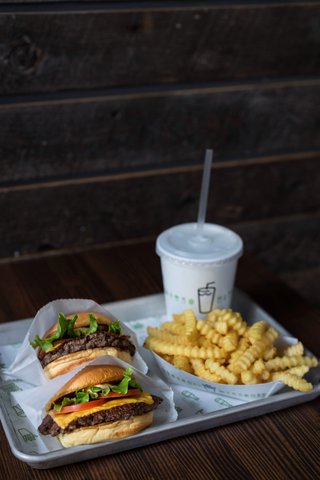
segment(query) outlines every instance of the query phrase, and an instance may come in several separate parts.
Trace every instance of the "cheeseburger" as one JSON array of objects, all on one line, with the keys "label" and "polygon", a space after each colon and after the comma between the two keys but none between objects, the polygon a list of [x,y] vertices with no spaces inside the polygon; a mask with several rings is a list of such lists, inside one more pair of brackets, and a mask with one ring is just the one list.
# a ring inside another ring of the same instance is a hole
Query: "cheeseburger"
[{"label": "cheeseburger", "polygon": [[63,446],[68,447],[84,444],[90,444],[130,436],[150,426],[153,420],[153,410],[161,403],[162,399],[143,391],[138,383],[132,376],[132,368],[125,369],[114,365],[93,365],[85,367],[60,389],[50,400],[46,406],[46,415],[38,429],[41,434],[46,435],[57,436]]},{"label": "cheeseburger", "polygon": [[51,379],[57,376],[68,372],[103,355],[109,355],[117,357],[125,361],[130,364],[135,353],[136,348],[127,335],[122,335],[120,322],[118,320],[114,321],[110,318],[100,313],[84,312],[81,312],[67,316],[59,312],[58,320],[45,334],[42,339],[37,335],[31,343],[33,348],[38,348],[37,355],[47,378]]}]

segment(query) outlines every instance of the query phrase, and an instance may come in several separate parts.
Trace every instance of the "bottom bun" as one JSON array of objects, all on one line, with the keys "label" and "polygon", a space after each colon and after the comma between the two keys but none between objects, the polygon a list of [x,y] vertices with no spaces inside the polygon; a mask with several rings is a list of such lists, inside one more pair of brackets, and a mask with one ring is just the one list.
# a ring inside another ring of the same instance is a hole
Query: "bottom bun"
[{"label": "bottom bun", "polygon": [[58,437],[61,443],[65,447],[70,447],[85,444],[90,444],[127,437],[132,435],[150,426],[153,420],[153,413],[152,411],[139,416],[135,416],[127,420],[121,420],[88,427],[83,427],[75,430],[69,433],[61,434]]},{"label": "bottom bun", "polygon": [[69,354],[62,356],[51,362],[44,368],[44,373],[47,378],[51,379],[55,377],[69,372],[82,365],[102,356],[108,355],[119,358],[124,361],[130,364],[132,363],[132,359],[130,353],[126,351],[118,350],[112,347],[108,347],[106,348],[97,348],[85,350],[80,351]]}]

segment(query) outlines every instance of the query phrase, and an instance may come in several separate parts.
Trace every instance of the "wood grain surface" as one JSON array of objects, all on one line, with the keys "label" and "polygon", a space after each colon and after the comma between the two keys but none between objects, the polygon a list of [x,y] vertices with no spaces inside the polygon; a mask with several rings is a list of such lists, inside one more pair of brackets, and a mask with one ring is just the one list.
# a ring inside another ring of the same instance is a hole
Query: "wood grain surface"
[{"label": "wood grain surface", "polygon": [[0,68],[0,94],[11,94],[56,91],[114,86],[206,82],[209,78],[215,81],[238,80],[253,78],[271,78],[293,75],[297,76],[320,75],[319,49],[320,35],[317,22],[320,14],[320,6],[311,4],[271,5],[267,8],[261,8],[261,1],[251,5],[244,1],[241,9],[237,4],[226,5],[213,3],[203,8],[195,2],[188,7],[188,2],[177,2],[174,9],[164,3],[158,2],[158,8],[151,5],[132,3],[126,8],[109,7],[104,3],[99,3],[94,6],[90,2],[79,11],[79,3],[47,13],[49,6],[43,6],[36,15],[20,12],[0,16],[1,32],[5,40],[1,45]]},{"label": "wood grain surface", "polygon": [[320,268],[319,246],[319,162],[320,14],[320,1],[157,1],[153,2],[117,1],[0,1],[0,222],[0,262],[16,256],[41,255],[45,251],[75,251],[91,246],[128,242],[155,237],[162,229],[176,222],[193,221],[196,217],[201,165],[206,147],[215,148],[214,188],[210,198],[208,219],[230,225],[242,235],[248,249],[287,279],[316,305],[320,303],[310,275]]},{"label": "wood grain surface", "polygon": [[[230,478],[266,480],[316,479],[320,472],[318,457],[319,444],[319,397],[317,400],[266,415],[117,454],[48,470],[35,470],[13,457],[1,427],[0,472],[1,478],[64,479],[76,479],[84,480],[107,477],[116,480],[128,478],[137,479],[223,479]],[[162,287],[159,262],[152,241],[143,243],[60,256],[49,256],[27,261],[16,261],[0,266],[0,322],[7,322],[31,316],[44,304],[58,297],[91,298],[101,303],[161,292]],[[320,343],[319,339],[320,317],[319,311],[309,306],[252,257],[245,255],[240,261],[236,285],[245,291],[316,354],[320,356]]]},{"label": "wood grain surface", "polygon": [[[0,189],[0,200],[2,207],[0,227],[5,233],[0,244],[0,254],[5,257],[49,250],[70,249],[92,244],[101,244],[149,236],[154,238],[163,230],[175,224],[196,221],[201,179],[201,167],[191,170],[172,172],[162,171],[141,175],[116,178],[110,176],[87,179],[78,183],[68,182],[55,182],[39,185],[27,185]],[[297,270],[307,266],[312,267],[318,264],[319,216],[317,212],[320,202],[319,157],[303,160],[299,161],[293,160],[266,164],[243,164],[229,168],[227,163],[213,170],[213,187],[210,191],[208,202],[207,221],[228,225],[238,231],[243,238],[248,249],[260,255],[278,271]],[[262,199],[257,202],[257,191]],[[315,195],[308,195],[311,190]]]},{"label": "wood grain surface", "polygon": [[320,113],[316,99],[320,97],[320,80],[264,83],[258,83],[218,87],[213,85],[206,88],[156,90],[149,92],[132,91],[119,95],[109,94],[97,97],[60,98],[55,100],[46,99],[28,102],[10,103],[10,97],[0,105],[0,129],[1,180],[10,182],[34,181],[49,177],[72,177],[153,168],[202,163],[204,149],[209,146],[215,147],[216,159],[247,158],[258,155],[268,155],[320,149],[318,129]]},{"label": "wood grain surface", "polygon": [[289,285],[295,290],[300,292],[307,301],[312,304],[317,305],[316,300],[319,296],[320,274],[320,268],[310,266],[310,268],[302,268],[298,271],[291,271],[281,274],[281,278]]}]

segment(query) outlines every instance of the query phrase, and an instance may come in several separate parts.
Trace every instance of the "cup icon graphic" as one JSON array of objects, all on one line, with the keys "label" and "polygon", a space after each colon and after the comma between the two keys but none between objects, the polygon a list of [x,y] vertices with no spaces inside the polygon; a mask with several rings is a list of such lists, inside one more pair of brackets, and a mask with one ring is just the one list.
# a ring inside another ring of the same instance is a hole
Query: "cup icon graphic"
[{"label": "cup icon graphic", "polygon": [[198,296],[199,312],[203,314],[208,313],[212,310],[216,288],[217,287],[213,286],[215,282],[208,282],[205,287],[202,287],[198,289]]}]

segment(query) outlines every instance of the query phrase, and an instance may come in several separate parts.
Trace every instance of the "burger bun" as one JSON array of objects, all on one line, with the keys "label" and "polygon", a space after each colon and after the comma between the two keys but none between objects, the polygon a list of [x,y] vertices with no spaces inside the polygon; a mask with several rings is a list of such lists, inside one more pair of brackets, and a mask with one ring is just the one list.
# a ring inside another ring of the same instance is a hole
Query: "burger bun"
[{"label": "burger bun", "polygon": [[47,379],[51,379],[69,372],[100,357],[107,355],[118,358],[130,364],[132,363],[132,359],[130,353],[124,350],[119,350],[113,347],[100,347],[102,348],[97,348],[82,350],[65,355],[59,357],[45,366],[43,371]]},{"label": "burger bun", "polygon": [[151,425],[153,421],[153,411],[152,411],[139,416],[134,416],[127,420],[122,420],[96,425],[97,426],[84,427],[77,429],[69,433],[61,434],[58,437],[61,443],[65,447],[70,447],[85,444],[92,444],[100,442],[114,440],[130,436],[135,434]]}]

